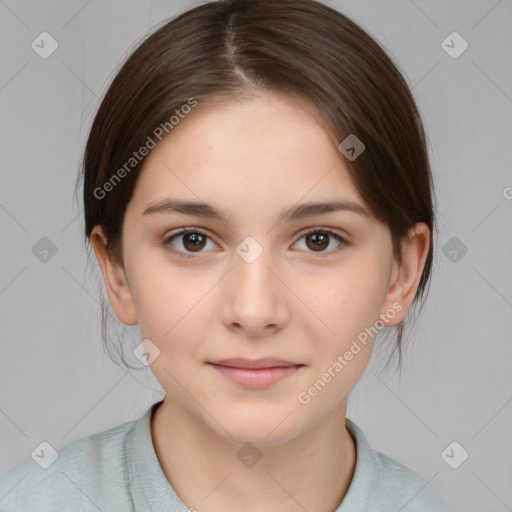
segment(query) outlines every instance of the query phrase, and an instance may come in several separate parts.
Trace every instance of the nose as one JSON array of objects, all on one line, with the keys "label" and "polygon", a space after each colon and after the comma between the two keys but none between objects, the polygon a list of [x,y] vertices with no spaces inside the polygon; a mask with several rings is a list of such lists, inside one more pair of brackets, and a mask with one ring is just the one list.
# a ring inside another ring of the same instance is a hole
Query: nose
[{"label": "nose", "polygon": [[256,338],[261,338],[269,335],[285,326],[290,319],[289,302],[289,292],[283,281],[275,261],[264,250],[254,261],[250,262],[236,254],[234,258],[234,266],[225,281],[222,296],[222,320],[228,329],[237,331],[247,337]]}]

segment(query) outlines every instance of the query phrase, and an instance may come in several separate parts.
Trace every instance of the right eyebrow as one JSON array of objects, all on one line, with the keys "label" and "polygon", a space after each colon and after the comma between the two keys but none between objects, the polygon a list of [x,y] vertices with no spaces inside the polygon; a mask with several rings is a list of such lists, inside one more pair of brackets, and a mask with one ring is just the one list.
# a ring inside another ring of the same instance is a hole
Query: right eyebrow
[{"label": "right eyebrow", "polygon": [[209,203],[196,201],[189,201],[170,199],[164,199],[164,200],[153,203],[144,210],[143,215],[149,215],[163,213],[176,213],[186,215],[208,218],[216,218],[228,223],[231,217],[231,216],[222,210]]},{"label": "right eyebrow", "polygon": [[[365,218],[371,217],[364,207],[360,204],[344,200],[334,200],[323,202],[311,202],[285,208],[281,210],[277,217],[277,222],[288,222],[305,218],[333,212],[347,212],[356,214]],[[197,201],[179,200],[169,198],[151,204],[144,210],[143,215],[149,215],[161,213],[175,213],[200,217],[219,219],[228,225],[232,216],[222,209],[206,202]]]}]

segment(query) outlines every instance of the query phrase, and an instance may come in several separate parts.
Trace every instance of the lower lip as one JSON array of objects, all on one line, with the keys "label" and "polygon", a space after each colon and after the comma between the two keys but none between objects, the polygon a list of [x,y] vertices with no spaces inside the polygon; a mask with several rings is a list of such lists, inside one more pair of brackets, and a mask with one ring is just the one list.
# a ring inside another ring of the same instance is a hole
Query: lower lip
[{"label": "lower lip", "polygon": [[216,365],[212,364],[212,366],[230,380],[240,385],[250,388],[261,388],[270,386],[292,375],[298,371],[301,366],[276,367],[270,368],[253,369],[239,368],[227,366]]}]

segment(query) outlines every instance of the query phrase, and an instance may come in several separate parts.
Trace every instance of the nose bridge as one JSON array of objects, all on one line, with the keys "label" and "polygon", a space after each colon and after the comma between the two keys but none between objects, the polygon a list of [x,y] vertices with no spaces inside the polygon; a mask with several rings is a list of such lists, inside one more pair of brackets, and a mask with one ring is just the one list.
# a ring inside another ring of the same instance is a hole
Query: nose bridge
[{"label": "nose bridge", "polygon": [[280,281],[275,274],[279,274],[276,266],[276,262],[270,249],[265,249],[252,237],[247,237],[237,247],[232,271],[230,272],[229,291],[225,296],[224,308],[224,321],[228,324],[236,324],[253,333],[270,325],[274,326],[281,326],[286,319],[286,291]]},{"label": "nose bridge", "polygon": [[[275,261],[272,256],[272,251],[263,247],[254,237],[248,236],[240,243],[236,249],[237,256],[235,257],[234,272],[235,287],[239,287],[242,293],[246,292],[259,295],[266,295],[267,302],[273,296],[275,291],[276,279],[269,267],[275,266]],[[259,298],[255,295],[254,300]]]}]

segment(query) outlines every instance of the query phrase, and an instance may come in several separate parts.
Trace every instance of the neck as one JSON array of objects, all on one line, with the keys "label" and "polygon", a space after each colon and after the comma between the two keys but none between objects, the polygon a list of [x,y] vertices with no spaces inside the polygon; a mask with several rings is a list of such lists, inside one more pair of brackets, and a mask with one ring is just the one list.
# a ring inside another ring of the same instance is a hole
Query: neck
[{"label": "neck", "polygon": [[273,510],[294,511],[302,509],[331,512],[339,506],[349,487],[354,471],[356,459],[355,443],[345,426],[346,404],[334,411],[320,423],[291,440],[279,445],[243,447],[223,439],[187,413],[167,397],[154,413],[151,422],[151,432],[155,451],[165,475],[181,500],[190,508],[210,512],[240,508],[249,511]]}]

